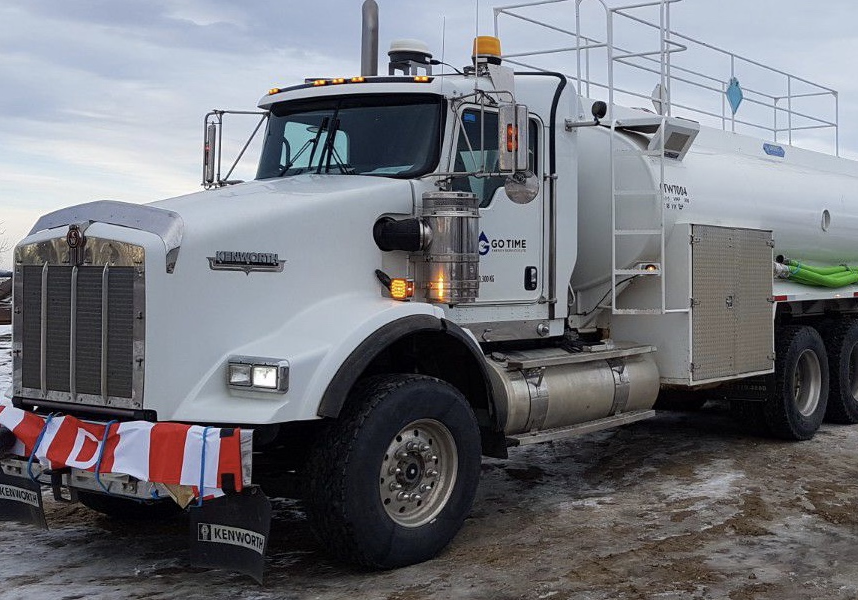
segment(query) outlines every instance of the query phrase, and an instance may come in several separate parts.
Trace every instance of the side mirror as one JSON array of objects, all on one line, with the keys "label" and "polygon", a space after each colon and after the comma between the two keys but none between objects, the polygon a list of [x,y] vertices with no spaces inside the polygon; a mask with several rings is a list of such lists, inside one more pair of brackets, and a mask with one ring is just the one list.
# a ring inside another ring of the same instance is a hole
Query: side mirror
[{"label": "side mirror", "polygon": [[203,181],[203,185],[207,187],[214,185],[215,175],[216,152],[217,130],[217,125],[213,122],[207,125],[204,142],[204,151],[203,164],[204,168]]},{"label": "side mirror", "polygon": [[516,204],[528,204],[539,194],[539,179],[533,172],[523,172],[515,173],[507,177],[504,186],[505,191],[509,199]]},{"label": "side mirror", "polygon": [[528,136],[528,110],[526,105],[510,104],[499,105],[498,134],[499,162],[499,171],[509,173],[524,173],[529,169],[528,158],[529,141]]}]

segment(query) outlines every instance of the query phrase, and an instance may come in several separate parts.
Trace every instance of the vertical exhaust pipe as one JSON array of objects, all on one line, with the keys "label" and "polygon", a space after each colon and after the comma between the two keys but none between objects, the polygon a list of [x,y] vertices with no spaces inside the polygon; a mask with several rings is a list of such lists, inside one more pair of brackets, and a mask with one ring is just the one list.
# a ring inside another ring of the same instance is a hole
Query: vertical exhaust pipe
[{"label": "vertical exhaust pipe", "polygon": [[361,52],[361,76],[374,76],[378,74],[378,45],[379,31],[378,6],[375,0],[365,0],[362,7],[362,29]]}]

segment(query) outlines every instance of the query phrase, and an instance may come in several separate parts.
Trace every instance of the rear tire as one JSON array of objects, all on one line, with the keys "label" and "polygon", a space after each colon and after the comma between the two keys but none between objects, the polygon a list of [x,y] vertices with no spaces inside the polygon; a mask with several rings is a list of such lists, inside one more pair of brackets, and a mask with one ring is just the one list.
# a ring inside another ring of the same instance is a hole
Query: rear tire
[{"label": "rear tire", "polygon": [[457,389],[438,379],[416,375],[388,375],[371,378],[357,385],[338,419],[333,421],[318,441],[308,464],[307,512],[311,523],[325,548],[341,560],[369,568],[386,569],[412,565],[432,558],[448,544],[461,527],[472,506],[480,474],[481,454],[479,429],[471,407]]},{"label": "rear tire", "polygon": [[858,321],[851,319],[833,319],[823,323],[820,330],[827,351],[830,377],[826,421],[843,424],[858,424]]},{"label": "rear tire", "polygon": [[826,413],[829,373],[825,346],[819,333],[812,327],[791,325],[777,330],[774,388],[764,407],[765,422],[773,436],[791,440],[810,440],[820,426]]}]

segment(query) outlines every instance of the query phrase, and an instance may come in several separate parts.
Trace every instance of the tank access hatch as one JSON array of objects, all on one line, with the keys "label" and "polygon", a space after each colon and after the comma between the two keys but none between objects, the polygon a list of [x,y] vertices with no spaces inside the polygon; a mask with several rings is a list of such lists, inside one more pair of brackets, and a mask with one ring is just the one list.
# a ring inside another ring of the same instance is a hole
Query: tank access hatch
[{"label": "tank access hatch", "polygon": [[774,325],[771,300],[772,292],[772,235],[770,231],[696,225],[692,227],[692,320],[691,379],[694,383],[735,377],[741,375],[772,371],[774,367]]}]

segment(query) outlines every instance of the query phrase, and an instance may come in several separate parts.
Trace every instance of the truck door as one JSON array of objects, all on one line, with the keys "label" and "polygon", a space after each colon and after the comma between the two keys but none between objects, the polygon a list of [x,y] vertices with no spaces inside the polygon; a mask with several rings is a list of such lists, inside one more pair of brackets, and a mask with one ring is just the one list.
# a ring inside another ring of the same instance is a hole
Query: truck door
[{"label": "truck door", "polygon": [[[453,190],[474,192],[480,200],[480,290],[477,304],[491,304],[504,303],[531,304],[537,302],[543,295],[545,276],[543,244],[544,218],[543,183],[540,176],[540,190],[535,199],[527,204],[516,204],[507,197],[504,188],[505,176],[460,176],[453,179]],[[462,110],[456,145],[454,152],[452,170],[457,173],[479,171],[485,159],[485,172],[498,172],[498,114],[475,107]],[[537,118],[531,118],[529,126],[529,153],[533,173],[542,174],[542,145],[541,126]]]}]

